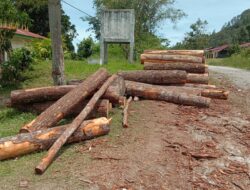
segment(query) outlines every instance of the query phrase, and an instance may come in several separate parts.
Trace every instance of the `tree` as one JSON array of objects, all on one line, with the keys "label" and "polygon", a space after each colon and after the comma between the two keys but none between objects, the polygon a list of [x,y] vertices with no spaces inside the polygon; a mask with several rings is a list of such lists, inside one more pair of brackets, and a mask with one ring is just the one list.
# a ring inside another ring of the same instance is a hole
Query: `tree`
[{"label": "tree", "polygon": [[78,45],[78,47],[77,54],[79,58],[87,58],[91,56],[93,52],[93,47],[94,43],[92,38],[90,37],[83,39]]},{"label": "tree", "polygon": [[208,23],[206,20],[202,21],[201,19],[198,19],[195,23],[190,26],[191,31],[187,33],[186,34],[184,39],[181,43],[177,43],[175,47],[173,48],[178,49],[205,49],[208,45],[209,40],[209,36],[207,33],[206,28]]},{"label": "tree", "polygon": [[60,0],[48,0],[49,23],[51,36],[52,44],[52,75],[54,82],[55,85],[62,85],[65,83],[64,74],[64,60],[62,44],[61,31],[61,7]]},{"label": "tree", "polygon": [[17,27],[24,27],[28,25],[29,23],[29,19],[26,13],[17,10],[13,5],[11,0],[0,0],[0,63],[2,63],[4,59],[4,52],[10,53],[11,49],[11,38],[13,37]]},{"label": "tree", "polygon": [[[27,0],[12,0],[17,8],[18,10],[22,10],[26,12],[29,16],[31,20],[31,24],[29,26],[29,30],[32,32],[48,37],[50,32],[49,25],[48,4],[48,0],[42,0],[36,1],[36,3],[33,2],[35,1]],[[72,42],[73,40],[77,35],[77,33],[75,27],[70,21],[70,17],[61,9],[61,13],[62,33],[63,37],[65,45],[66,45],[66,49],[71,52],[74,52],[74,47]]]},{"label": "tree", "polygon": [[135,50],[139,53],[143,51],[142,42],[143,44],[146,39],[142,37],[149,34],[153,39],[156,35],[155,34],[157,28],[158,28],[162,21],[166,20],[170,20],[174,22],[181,18],[185,15],[182,11],[173,7],[175,0],[125,0],[127,1],[121,0],[94,0],[94,6],[96,9],[96,17],[87,17],[83,18],[84,21],[88,21],[91,26],[90,30],[94,30],[97,40],[100,36],[100,27],[101,13],[102,9],[106,8],[111,9],[135,9],[135,46],[136,44]]}]

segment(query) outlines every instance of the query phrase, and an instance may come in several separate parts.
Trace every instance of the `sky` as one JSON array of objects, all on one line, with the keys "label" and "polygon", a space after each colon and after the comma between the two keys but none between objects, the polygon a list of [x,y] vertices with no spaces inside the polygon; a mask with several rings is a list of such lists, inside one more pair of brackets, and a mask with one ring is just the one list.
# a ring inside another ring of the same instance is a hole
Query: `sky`
[{"label": "sky", "polygon": [[[181,41],[184,37],[186,33],[190,31],[190,25],[196,22],[198,18],[209,21],[207,28],[208,32],[219,31],[224,24],[229,21],[234,17],[240,14],[245,10],[250,8],[250,0],[176,0],[176,2],[174,5],[175,8],[183,10],[187,15],[179,21],[175,25],[168,21],[163,21],[160,26],[157,30],[158,35],[164,38],[168,38],[173,46],[177,42]],[[93,16],[95,15],[95,11],[93,7],[93,0],[63,0],[62,3],[63,10],[70,16],[71,22],[75,25],[78,34],[77,38],[73,42],[75,46],[84,38],[90,36],[91,34],[94,38],[94,34],[86,30],[90,27],[87,22],[83,22],[80,18],[86,16],[82,13],[71,7],[63,2],[64,1]]]}]

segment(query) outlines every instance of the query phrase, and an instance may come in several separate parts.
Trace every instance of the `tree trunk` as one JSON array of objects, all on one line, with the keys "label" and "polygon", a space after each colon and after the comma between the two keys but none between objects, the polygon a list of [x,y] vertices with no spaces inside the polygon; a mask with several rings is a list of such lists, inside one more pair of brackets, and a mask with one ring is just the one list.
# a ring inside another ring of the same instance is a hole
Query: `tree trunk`
[{"label": "tree trunk", "polygon": [[204,61],[202,57],[193,56],[189,55],[173,55],[157,54],[141,54],[141,62],[142,64],[147,61],[148,62],[152,62],[152,60],[156,61],[157,60],[167,61],[176,62],[183,62],[194,63],[198,63],[203,64]]},{"label": "tree trunk", "polygon": [[33,103],[40,102],[57,100],[59,99],[70,91],[74,89],[77,86],[75,85],[64,85],[62,86],[53,86],[37,88],[30,89],[18,90],[11,91],[11,95],[10,96],[11,100],[11,104],[15,105],[16,104],[20,104]]},{"label": "tree trunk", "polygon": [[186,93],[179,93],[174,90],[170,91],[158,86],[154,85],[147,84],[129,81],[125,81],[126,87],[126,94],[130,96],[134,96],[141,97],[145,99],[156,100],[164,101],[177,104],[184,105],[202,107],[209,107],[210,102],[209,98],[202,97],[194,95],[189,95]]},{"label": "tree trunk", "polygon": [[189,55],[193,56],[202,57],[204,56],[204,50],[144,50],[144,54],[159,54],[174,55]]},{"label": "tree trunk", "polygon": [[93,94],[94,91],[100,86],[101,86],[108,77],[108,72],[104,69],[99,69],[98,71],[90,76],[82,83],[61,98],[54,104],[47,109],[31,122],[25,125],[21,128],[20,132],[29,132],[45,128],[47,128],[51,127],[55,125],[69,113],[72,112],[72,109],[82,102],[88,95]]},{"label": "tree trunk", "polygon": [[142,71],[134,71],[120,72],[117,74],[121,76],[126,80],[140,82],[151,84],[183,84],[185,83],[187,78],[187,73],[184,71],[172,70],[161,71],[153,70],[149,70],[145,71],[141,70]]},{"label": "tree trunk", "polygon": [[64,57],[62,45],[61,30],[61,7],[60,0],[48,0],[49,23],[52,43],[52,75],[54,82],[55,85],[62,85],[65,83],[64,74]]},{"label": "tree trunk", "polygon": [[189,63],[173,62],[166,63],[150,62],[145,62],[144,65],[144,70],[183,70],[189,73],[205,73],[206,65],[202,64]]},{"label": "tree trunk", "polygon": [[196,88],[209,89],[213,89],[218,88],[214,85],[202,84],[195,84],[187,83],[183,85],[186,87]]},{"label": "tree trunk", "polygon": [[188,73],[187,76],[187,83],[203,84],[208,84],[209,82],[209,75],[207,74],[192,74]]},{"label": "tree trunk", "polygon": [[68,127],[66,129],[62,134],[55,142],[49,150],[47,154],[35,169],[36,174],[42,174],[53,161],[53,160],[62,146],[63,146],[70,137],[77,129],[94,108],[98,100],[100,99],[107,89],[113,82],[117,77],[117,75],[112,75],[93,96],[85,107],[77,117],[73,120],[72,124]]},{"label": "tree trunk", "polygon": [[128,126],[128,109],[131,102],[132,101],[132,97],[130,97],[126,102],[123,112],[123,128],[128,128],[129,124]]},{"label": "tree trunk", "polygon": [[[8,137],[0,139],[0,160],[12,158],[31,153],[37,151],[46,150],[51,147],[54,142],[56,141],[69,125],[60,126],[48,129],[44,129],[30,133],[17,134],[19,135],[12,137]],[[84,121],[78,129],[66,142],[69,143],[77,142],[94,138],[99,136],[104,135],[109,133],[109,126],[110,120],[103,118],[100,118],[88,121]]]},{"label": "tree trunk", "polygon": [[[12,107],[24,112],[31,112],[36,114],[40,114],[43,112],[55,103],[54,101],[46,101],[48,102],[43,102],[28,104],[17,104],[12,106]],[[112,104],[110,104],[109,100],[105,99],[99,100],[96,106],[89,116],[88,119],[99,117],[108,117],[110,112],[112,108]],[[71,112],[67,113],[69,114],[64,116],[66,117],[73,117],[77,116],[86,105],[88,102],[88,100],[85,100],[82,102],[75,106],[77,107],[72,108]]]},{"label": "tree trunk", "polygon": [[[36,103],[41,102],[58,100],[59,99],[80,84],[80,81],[74,83],[75,85],[53,86],[37,88],[30,89],[18,90],[11,91],[11,104],[13,105],[20,104],[22,105],[28,103]],[[116,104],[122,104],[124,100],[125,88],[125,83],[123,78],[122,77],[118,77],[114,82],[107,90],[102,98],[109,99],[111,103]],[[93,93],[89,95],[91,96],[95,93],[93,91]],[[85,81],[81,79],[81,83]]]}]

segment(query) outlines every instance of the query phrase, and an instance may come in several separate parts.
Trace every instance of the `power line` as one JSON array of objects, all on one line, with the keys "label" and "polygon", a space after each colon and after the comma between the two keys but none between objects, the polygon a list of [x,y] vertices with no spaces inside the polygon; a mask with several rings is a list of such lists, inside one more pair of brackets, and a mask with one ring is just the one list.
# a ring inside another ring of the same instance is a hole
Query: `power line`
[{"label": "power line", "polygon": [[62,2],[75,9],[84,14],[85,14],[90,17],[94,17],[92,16],[91,15],[87,13],[72,5],[63,0],[62,1]]}]

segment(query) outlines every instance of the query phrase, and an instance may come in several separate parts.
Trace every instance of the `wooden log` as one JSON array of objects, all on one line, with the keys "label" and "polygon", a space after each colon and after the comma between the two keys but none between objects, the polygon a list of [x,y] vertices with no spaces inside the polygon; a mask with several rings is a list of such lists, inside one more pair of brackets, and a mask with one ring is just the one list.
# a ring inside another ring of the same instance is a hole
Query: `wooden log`
[{"label": "wooden log", "polygon": [[147,62],[147,60],[144,64],[144,70],[183,70],[189,73],[205,73],[206,68],[207,66],[203,64],[188,63],[174,62],[159,63],[157,62]]},{"label": "wooden log", "polygon": [[147,70],[145,71],[142,70],[138,71],[134,71],[120,72],[117,74],[121,76],[126,80],[141,82],[151,84],[183,84],[185,83],[187,78],[187,74],[185,71],[173,70],[160,71],[154,70]]},{"label": "wooden log", "polygon": [[204,56],[204,50],[144,50],[144,54],[161,54],[176,55],[188,55],[202,57]]},{"label": "wooden log", "polygon": [[148,60],[162,60],[174,62],[181,62],[196,63],[203,64],[204,60],[202,57],[193,56],[189,55],[173,55],[157,54],[141,54],[141,63],[143,64]]},{"label": "wooden log", "polygon": [[77,129],[88,115],[94,108],[97,102],[102,96],[114,80],[116,80],[117,76],[118,75],[112,75],[93,96],[85,107],[82,111],[73,121],[70,125],[55,142],[49,150],[47,154],[38,165],[35,169],[36,174],[42,174],[53,161],[55,157],[60,149]]},{"label": "wooden log", "polygon": [[128,126],[128,109],[130,104],[133,99],[131,96],[126,102],[123,112],[123,128],[128,128],[129,124]]},{"label": "wooden log", "polygon": [[[52,146],[52,145],[59,137],[65,130],[70,125],[63,125],[65,126],[60,126],[48,129],[44,129],[29,133],[23,133],[12,137],[0,138],[0,160],[12,158],[31,153],[37,151],[46,150]],[[78,129],[67,141],[67,143],[72,143],[86,140],[94,138],[99,136],[104,135],[109,133],[109,125],[110,121],[106,118],[99,118],[94,120],[84,121]]]},{"label": "wooden log", "polygon": [[207,74],[198,74],[188,73],[187,76],[187,83],[203,84],[208,84],[209,82],[209,75]]},{"label": "wooden log", "polygon": [[222,90],[218,90],[214,89],[215,90],[209,89],[205,89],[207,90],[203,90],[201,93],[201,96],[213,98],[218,99],[222,99],[227,100],[229,95],[229,91]]},{"label": "wooden log", "polygon": [[[49,101],[45,102],[41,102],[29,104],[20,104],[12,105],[12,107],[17,109],[23,112],[31,112],[36,114],[40,114],[51,106],[56,102],[54,101]],[[88,119],[92,118],[101,117],[108,117],[110,112],[112,108],[112,104],[106,99],[101,99],[96,105],[96,106],[89,116]],[[72,117],[77,116],[86,105],[88,102],[88,100],[84,100],[84,101],[80,103],[68,113],[69,114],[64,116],[66,117]]]},{"label": "wooden log", "polygon": [[21,128],[20,132],[29,132],[51,127],[55,125],[62,119],[71,112],[73,108],[84,100],[88,95],[93,93],[98,87],[102,85],[104,81],[108,78],[108,72],[104,68],[100,69],[95,73],[90,76],[82,83],[61,98],[55,103],[43,112],[35,119]]},{"label": "wooden log", "polygon": [[213,89],[218,88],[214,85],[202,84],[195,84],[187,83],[185,84],[184,85],[184,86],[194,88],[198,88],[209,89]]},{"label": "wooden log", "polygon": [[[49,101],[54,101],[59,99],[80,84],[80,81],[85,81],[80,79],[77,83],[75,80],[74,85],[57,86],[53,86],[37,88],[21,90],[16,90],[11,92],[11,105],[16,105],[20,104],[22,105],[28,103],[35,103]],[[121,104],[124,100],[123,95],[124,97],[125,91],[125,83],[123,78],[119,77],[114,83],[110,85],[110,86],[105,93],[104,96],[105,99],[109,99],[111,103],[116,104]],[[95,91],[89,95],[90,97],[93,95]]]},{"label": "wooden log", "polygon": [[142,83],[130,81],[125,81],[126,87],[126,94],[130,96],[136,96],[151,100],[157,100],[164,101],[177,104],[184,105],[202,107],[209,107],[210,102],[209,98],[202,97],[194,95],[189,95],[186,93],[180,93],[173,91],[166,90],[158,86]]},{"label": "wooden log", "polygon": [[51,101],[60,99],[63,96],[76,87],[75,85],[66,85],[62,86],[52,86],[46,87],[36,88],[21,90],[17,90],[11,91],[11,95],[10,96],[11,100],[11,104],[23,104],[37,102]]}]

